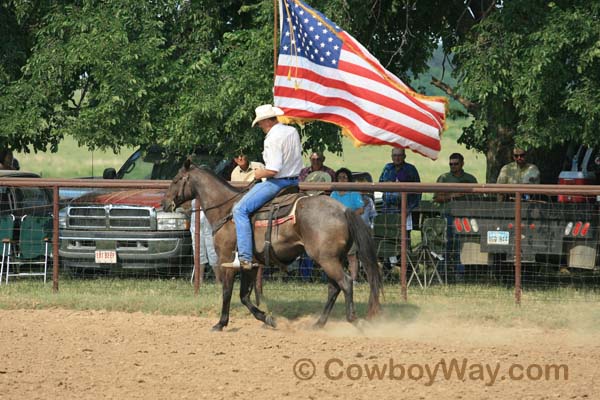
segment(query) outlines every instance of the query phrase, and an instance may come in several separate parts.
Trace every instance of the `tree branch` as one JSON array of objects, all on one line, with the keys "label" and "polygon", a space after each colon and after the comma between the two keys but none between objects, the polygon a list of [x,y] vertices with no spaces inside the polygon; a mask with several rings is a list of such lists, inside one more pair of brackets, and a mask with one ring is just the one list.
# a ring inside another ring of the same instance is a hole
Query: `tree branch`
[{"label": "tree branch", "polygon": [[478,112],[480,108],[480,105],[469,100],[455,93],[454,89],[445,83],[438,79],[432,76],[431,80],[431,84],[437,87],[443,91],[449,96],[456,100],[466,108],[469,113],[474,114]]}]

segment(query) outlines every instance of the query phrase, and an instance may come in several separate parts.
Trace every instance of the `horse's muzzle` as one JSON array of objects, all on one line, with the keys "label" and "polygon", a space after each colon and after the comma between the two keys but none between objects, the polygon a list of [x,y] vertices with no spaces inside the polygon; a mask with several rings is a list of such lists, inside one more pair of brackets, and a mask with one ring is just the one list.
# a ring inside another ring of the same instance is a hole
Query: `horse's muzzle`
[{"label": "horse's muzzle", "polygon": [[172,201],[163,201],[163,209],[167,212],[171,212],[175,210],[176,206],[174,200],[170,200]]}]

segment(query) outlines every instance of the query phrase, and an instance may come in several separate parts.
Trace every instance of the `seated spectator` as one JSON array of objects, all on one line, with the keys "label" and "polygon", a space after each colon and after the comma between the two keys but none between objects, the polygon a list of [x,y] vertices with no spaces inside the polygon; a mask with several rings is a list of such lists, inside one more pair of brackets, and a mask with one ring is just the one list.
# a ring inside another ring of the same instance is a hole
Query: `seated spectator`
[{"label": "seated spectator", "polygon": [[[364,204],[362,196],[359,192],[339,191],[332,191],[331,197],[339,201],[345,206],[353,211],[358,215],[362,215],[364,212]],[[357,249],[354,243],[348,254],[348,261],[351,277],[353,281],[357,281],[358,271],[358,260],[356,256]],[[335,177],[337,182],[353,182],[352,172],[346,168],[341,168],[335,172]]]},{"label": "seated spectator", "polygon": [[250,162],[245,154],[241,154],[233,159],[237,166],[233,170],[231,174],[231,181],[244,182],[251,182],[255,180],[255,171],[259,169],[263,169],[266,167],[262,163],[254,161]]},{"label": "seated spectator", "polygon": [[313,152],[310,157],[311,167],[306,167],[302,169],[299,175],[299,181],[304,182],[309,174],[318,171],[326,172],[331,177],[331,181],[335,181],[335,171],[332,169],[324,165],[325,157],[322,152]]},{"label": "seated spectator", "polygon": [[[203,273],[208,263],[212,268],[215,275],[216,282],[221,284],[221,271],[218,262],[218,256],[214,247],[212,228],[203,211],[200,211],[200,243],[199,247],[200,253],[200,274],[201,278]],[[193,253],[194,255],[196,250],[195,243],[195,235],[196,199],[193,199],[191,205],[192,209],[191,212],[190,231],[192,239],[192,245]]]}]

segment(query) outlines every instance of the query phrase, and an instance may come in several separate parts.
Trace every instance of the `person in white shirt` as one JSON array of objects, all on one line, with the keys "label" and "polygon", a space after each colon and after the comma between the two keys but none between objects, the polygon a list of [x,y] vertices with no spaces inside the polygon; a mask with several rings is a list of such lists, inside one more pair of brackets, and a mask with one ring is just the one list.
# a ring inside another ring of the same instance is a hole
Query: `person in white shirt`
[{"label": "person in white shirt", "polygon": [[264,169],[264,164],[254,161],[250,162],[245,154],[241,154],[233,159],[237,165],[234,169],[231,174],[231,182],[251,182],[255,180],[255,171],[259,169]]},{"label": "person in white shirt", "polygon": [[[253,237],[250,219],[250,214],[257,210],[270,200],[274,198],[281,189],[298,184],[298,176],[303,167],[301,141],[298,131],[293,127],[279,123],[277,117],[284,114],[280,108],[267,104],[255,108],[256,116],[252,124],[253,128],[257,123],[266,135],[264,142],[263,159],[265,163],[265,169],[255,170],[255,179],[267,178],[254,185],[233,208],[233,218],[236,228],[237,242],[239,262],[242,269],[252,269],[253,247]],[[235,262],[222,264],[223,267],[238,267]]]},{"label": "person in white shirt", "polygon": [[[221,283],[221,274],[220,267],[218,264],[218,256],[214,247],[212,228],[203,211],[200,211],[200,242],[199,246],[200,271],[202,275],[208,263],[213,269],[215,276],[216,283]],[[196,199],[193,199],[191,205],[192,212],[191,213],[190,230],[192,241],[193,255],[196,251],[195,240],[195,235]],[[192,282],[194,276],[192,273]]]}]

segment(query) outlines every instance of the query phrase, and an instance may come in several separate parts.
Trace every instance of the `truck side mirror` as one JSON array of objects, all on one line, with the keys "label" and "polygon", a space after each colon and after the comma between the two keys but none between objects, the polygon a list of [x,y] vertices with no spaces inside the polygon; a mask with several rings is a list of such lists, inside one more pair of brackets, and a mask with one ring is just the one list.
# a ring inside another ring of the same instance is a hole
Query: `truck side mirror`
[{"label": "truck side mirror", "polygon": [[116,168],[107,168],[103,171],[103,175],[102,178],[105,179],[116,179],[117,177],[117,173],[115,169]]}]

